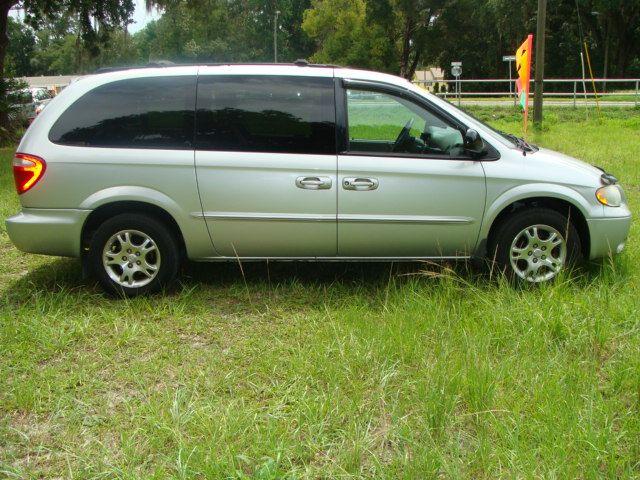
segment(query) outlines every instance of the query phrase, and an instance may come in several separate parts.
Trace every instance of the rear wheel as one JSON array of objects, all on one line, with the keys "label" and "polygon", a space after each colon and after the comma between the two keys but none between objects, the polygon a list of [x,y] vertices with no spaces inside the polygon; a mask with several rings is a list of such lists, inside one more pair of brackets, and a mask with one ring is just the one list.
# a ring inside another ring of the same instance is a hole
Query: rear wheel
[{"label": "rear wheel", "polygon": [[534,208],[517,212],[503,221],[493,237],[489,250],[491,257],[508,276],[520,281],[530,283],[541,283],[553,280],[565,267],[574,265],[582,259],[580,238],[575,227],[568,218],[554,210],[542,208]]},{"label": "rear wheel", "polygon": [[168,228],[162,223],[150,217],[139,214],[120,214],[106,221],[97,229],[91,241],[88,259],[90,268],[105,290],[111,293],[134,296],[158,291],[171,285],[177,277],[180,257],[177,242]]}]

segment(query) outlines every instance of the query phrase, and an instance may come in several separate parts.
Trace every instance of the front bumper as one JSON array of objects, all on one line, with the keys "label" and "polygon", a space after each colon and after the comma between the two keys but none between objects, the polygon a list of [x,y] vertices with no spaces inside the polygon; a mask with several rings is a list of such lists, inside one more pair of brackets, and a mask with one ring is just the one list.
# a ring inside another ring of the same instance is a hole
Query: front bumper
[{"label": "front bumper", "polygon": [[79,257],[81,252],[81,233],[84,222],[91,211],[87,210],[67,209],[41,209],[25,208],[18,214],[8,218],[6,222],[6,228],[10,239],[17,248],[25,252],[48,255],[75,257]]},{"label": "front bumper", "polygon": [[608,217],[592,219],[587,220],[590,236],[590,259],[602,258],[619,253],[623,250],[630,229],[631,219],[631,215],[616,217]]}]

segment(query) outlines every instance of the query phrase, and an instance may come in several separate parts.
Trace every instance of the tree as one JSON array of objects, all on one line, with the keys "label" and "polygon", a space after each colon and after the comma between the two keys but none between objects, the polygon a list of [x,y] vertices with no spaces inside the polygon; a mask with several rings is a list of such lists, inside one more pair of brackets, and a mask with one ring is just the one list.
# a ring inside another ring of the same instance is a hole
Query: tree
[{"label": "tree", "polygon": [[[591,11],[603,20],[594,28],[600,32],[599,38],[602,46],[599,50],[602,55],[603,73],[609,73],[609,66],[612,62],[614,67],[611,71],[622,78],[628,75],[628,70],[635,56],[636,62],[640,51],[640,2],[625,0],[594,0]],[[614,58],[609,58],[612,53]]]},{"label": "tree", "polygon": [[147,53],[149,57],[180,61],[238,62],[273,61],[273,23],[276,10],[280,11],[278,23],[278,49],[280,58],[292,60],[310,55],[313,45],[301,29],[303,13],[309,5],[309,0],[247,0],[239,1],[217,0],[160,0],[146,3],[148,7],[160,7],[164,15],[156,22],[148,25],[135,39],[140,42],[139,48]]},{"label": "tree", "polygon": [[439,0],[315,0],[304,16],[303,29],[316,43],[318,49],[312,58],[328,62],[377,69],[398,74],[408,79],[412,78],[418,65],[432,54],[429,49],[441,6],[443,2]]},{"label": "tree", "polygon": [[311,57],[314,62],[325,63],[331,63],[375,69],[385,71],[393,71],[394,67],[389,61],[389,53],[392,48],[379,26],[367,25],[366,18],[366,4],[364,0],[315,0],[310,9],[305,12],[302,27],[305,33],[314,40],[317,50]]},{"label": "tree", "polygon": [[[578,25],[579,8],[584,37],[587,42],[595,76],[616,75],[620,76],[637,75],[640,51],[640,0],[558,0],[549,3],[547,13],[546,56],[545,73],[546,77],[579,77],[581,73],[580,54],[583,40]],[[501,60],[502,55],[512,54],[528,33],[535,32],[536,14],[536,0],[447,0],[437,21],[437,38],[438,64],[448,67],[450,60],[462,60],[464,64],[464,74],[468,77],[504,77],[505,66]]]},{"label": "tree", "polygon": [[[367,9],[369,4],[364,0],[315,0],[310,9],[305,12],[302,27],[306,34],[315,41],[317,50],[311,57],[314,62],[329,63],[366,68],[397,74],[398,66],[392,34],[385,30],[388,26],[370,21]],[[381,11],[375,13],[382,16]]]},{"label": "tree", "polygon": [[5,66],[8,43],[8,37],[9,13],[11,8],[18,5],[24,10],[25,22],[35,29],[39,28],[46,22],[62,16],[78,18],[79,34],[88,46],[94,45],[98,39],[98,34],[94,25],[106,30],[121,25],[127,25],[130,21],[134,8],[134,0],[102,0],[98,1],[80,0],[0,0],[0,121],[0,127],[7,128],[8,120],[6,104],[6,83]]},{"label": "tree", "polygon": [[386,33],[389,40],[394,46],[394,55],[397,60],[397,73],[408,79],[412,79],[418,65],[422,62],[433,58],[429,47],[436,41],[432,34],[439,19],[444,0],[367,0],[367,23],[380,25]]},{"label": "tree", "polygon": [[9,18],[7,33],[9,40],[7,49],[6,70],[7,76],[28,76],[34,73],[31,65],[31,61],[36,50],[36,38],[32,29],[13,19]]}]

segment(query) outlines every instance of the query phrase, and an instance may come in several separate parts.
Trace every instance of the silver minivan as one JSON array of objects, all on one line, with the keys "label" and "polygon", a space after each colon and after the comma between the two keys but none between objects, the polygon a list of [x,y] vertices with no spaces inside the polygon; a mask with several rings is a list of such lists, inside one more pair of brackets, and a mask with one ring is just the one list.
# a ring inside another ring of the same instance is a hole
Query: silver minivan
[{"label": "silver minivan", "polygon": [[132,295],[160,290],[176,279],[181,261],[318,260],[389,260],[489,258],[516,280],[536,283],[551,280],[568,264],[622,252],[632,217],[617,179],[603,170],[564,155],[533,146],[516,137],[501,133],[405,80],[387,74],[302,63],[290,65],[211,65],[129,69],[84,77],[62,91],[35,120],[20,143],[12,165],[23,211],[7,220],[7,232],[18,249],[33,253],[79,257],[107,290]]}]

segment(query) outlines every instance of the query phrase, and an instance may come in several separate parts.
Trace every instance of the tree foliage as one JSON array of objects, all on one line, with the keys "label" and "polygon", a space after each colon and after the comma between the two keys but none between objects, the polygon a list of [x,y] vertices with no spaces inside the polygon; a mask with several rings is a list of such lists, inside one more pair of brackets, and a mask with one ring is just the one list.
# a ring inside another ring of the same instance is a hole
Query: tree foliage
[{"label": "tree foliage", "polygon": [[274,57],[273,32],[276,10],[280,12],[278,16],[277,35],[279,59],[290,61],[310,55],[312,43],[302,31],[302,15],[309,5],[309,0],[281,0],[277,1],[249,0],[231,2],[223,0],[167,0],[148,4],[160,5],[164,11],[162,18],[146,27],[137,37],[143,58],[158,58],[181,61],[229,62],[272,61]]},{"label": "tree foliage", "polygon": [[[303,29],[316,43],[316,52],[312,58],[320,61],[375,68],[410,77],[413,65],[438,65],[447,68],[451,61],[463,61],[465,77],[505,77],[508,66],[502,62],[502,55],[512,54],[528,33],[535,33],[537,18],[537,0],[314,0],[304,17]],[[559,0],[548,3],[545,70],[549,76],[579,76],[581,71],[580,52],[582,48],[582,35],[578,26],[578,10],[583,26],[583,34],[597,75],[607,74],[617,76],[640,75],[640,0]]]},{"label": "tree foliage", "polygon": [[[76,34],[83,42],[84,48],[89,50],[94,57],[99,51],[98,43],[106,41],[113,30],[119,26],[128,24],[135,6],[133,0],[102,0],[98,1],[80,0],[0,0],[0,128],[6,129],[10,127],[8,119],[8,102],[6,94],[9,84],[5,70],[9,40],[8,35],[13,33],[15,38],[20,36],[10,31],[9,14],[10,9],[19,4],[23,10],[26,24],[36,29],[40,29],[53,22],[60,19],[75,19],[77,28]],[[25,67],[24,62],[21,67]]]},{"label": "tree foliage", "polygon": [[[134,0],[107,0],[99,2],[84,0],[23,0],[28,27],[11,20],[7,25],[10,41],[6,55],[8,74],[16,75],[87,73],[101,66],[141,64],[160,59],[181,62],[269,62],[273,60],[273,32],[275,12],[279,11],[277,35],[280,62],[308,58],[312,61],[373,69],[411,77],[416,67],[443,66],[446,72],[451,61],[463,61],[465,77],[506,77],[508,65],[501,60],[503,55],[512,54],[528,33],[535,33],[537,0],[149,0],[147,5],[160,7],[163,15],[132,36],[127,31]],[[579,76],[581,71],[580,54],[583,34],[588,47],[596,76],[640,76],[640,0],[557,0],[548,3],[546,72],[549,77]],[[0,0],[0,5],[15,4],[17,0]],[[578,28],[579,8],[583,32]]]},{"label": "tree foliage", "polygon": [[7,76],[24,76],[30,74],[32,70],[31,61],[36,51],[36,38],[32,29],[26,27],[19,22],[9,17],[8,22],[7,33],[10,40],[7,48],[6,71]]},{"label": "tree foliage", "polygon": [[443,0],[315,0],[304,16],[303,29],[316,43],[317,50],[312,59],[320,61],[373,68],[399,74],[408,78],[413,77],[416,67],[432,54],[431,50],[435,21],[444,2]]},{"label": "tree foliage", "polygon": [[314,39],[316,46],[316,51],[310,58],[315,62],[349,65],[391,72],[396,70],[395,60],[392,55],[392,46],[387,37],[378,25],[367,25],[366,12],[366,4],[364,0],[315,0],[311,8],[305,12],[302,27],[309,37]]}]

